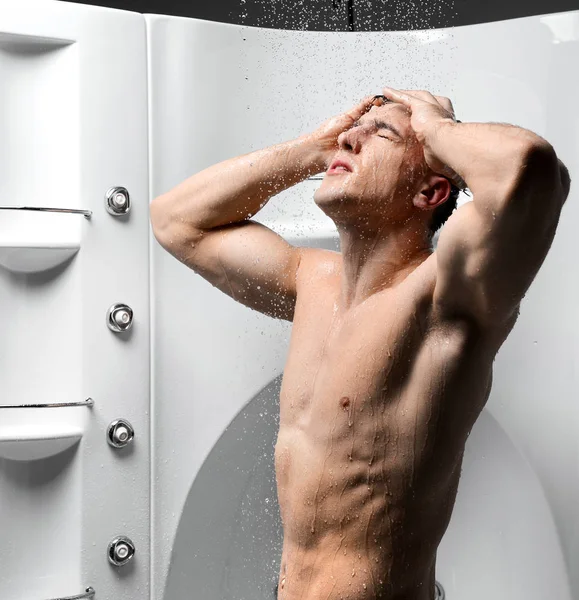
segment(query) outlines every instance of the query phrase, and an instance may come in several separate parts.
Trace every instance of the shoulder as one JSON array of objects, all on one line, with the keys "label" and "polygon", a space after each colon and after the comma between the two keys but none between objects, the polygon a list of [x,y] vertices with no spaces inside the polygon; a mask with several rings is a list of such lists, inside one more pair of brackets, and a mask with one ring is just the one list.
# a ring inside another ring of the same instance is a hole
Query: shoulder
[{"label": "shoulder", "polygon": [[300,249],[301,258],[297,276],[298,282],[312,282],[312,279],[317,279],[327,277],[339,277],[342,269],[342,256],[340,252],[320,248],[304,247]]}]

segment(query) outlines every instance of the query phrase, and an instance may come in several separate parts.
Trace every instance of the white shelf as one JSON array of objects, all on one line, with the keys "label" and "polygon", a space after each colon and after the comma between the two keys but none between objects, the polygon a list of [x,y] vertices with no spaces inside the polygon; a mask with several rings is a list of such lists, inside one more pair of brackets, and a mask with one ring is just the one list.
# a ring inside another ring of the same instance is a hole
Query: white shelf
[{"label": "white shelf", "polygon": [[79,251],[81,244],[81,223],[83,219],[80,215],[71,213],[44,212],[28,210],[1,210],[0,215],[0,265],[11,272],[32,273],[43,272],[67,261]]},{"label": "white shelf", "polygon": [[65,262],[77,253],[80,248],[80,244],[75,246],[56,247],[42,246],[30,247],[32,246],[0,246],[0,265],[9,271],[23,273],[38,273],[55,267]]},{"label": "white shelf", "polygon": [[0,458],[17,461],[32,461],[47,458],[58,454],[68,449],[80,441],[86,428],[89,413],[85,408],[93,405],[92,401],[71,406],[32,407],[28,406],[10,407],[0,407]]}]

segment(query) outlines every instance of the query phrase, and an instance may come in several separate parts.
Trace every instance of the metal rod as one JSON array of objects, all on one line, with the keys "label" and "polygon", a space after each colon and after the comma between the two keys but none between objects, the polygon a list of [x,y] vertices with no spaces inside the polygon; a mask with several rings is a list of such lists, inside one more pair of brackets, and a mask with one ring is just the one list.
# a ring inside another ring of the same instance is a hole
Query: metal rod
[{"label": "metal rod", "polygon": [[52,403],[48,404],[32,404],[10,405],[0,405],[0,409],[9,408],[44,408],[67,407],[86,406],[91,407],[95,404],[92,398],[87,398],[86,400],[77,402]]},{"label": "metal rod", "polygon": [[90,219],[93,212],[89,210],[77,209],[65,209],[59,208],[37,207],[28,207],[26,206],[22,207],[0,206],[0,210],[18,210],[41,211],[69,213],[83,214],[85,218]]},{"label": "metal rod", "polygon": [[51,599],[52,600],[79,600],[83,599],[94,598],[95,592],[95,590],[91,587],[87,587],[85,593],[78,595],[67,597],[62,597]]}]

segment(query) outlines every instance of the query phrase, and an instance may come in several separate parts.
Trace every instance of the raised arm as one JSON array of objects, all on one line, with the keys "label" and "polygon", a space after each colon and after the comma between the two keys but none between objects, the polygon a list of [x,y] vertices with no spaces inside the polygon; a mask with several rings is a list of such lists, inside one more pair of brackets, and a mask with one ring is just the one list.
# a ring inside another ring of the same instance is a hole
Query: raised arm
[{"label": "raised arm", "polygon": [[297,275],[302,256],[309,249],[294,247],[267,227],[249,219],[263,207],[271,197],[312,175],[325,170],[337,147],[337,136],[349,127],[365,112],[371,108],[373,96],[369,96],[350,110],[327,120],[315,131],[288,142],[224,161],[199,172],[168,192],[154,199],[150,207],[150,216],[154,235],[163,248],[219,289],[244,305],[274,317],[292,321],[297,295]]},{"label": "raised arm", "polygon": [[240,303],[273,317],[292,321],[296,298],[296,279],[303,249],[292,246],[276,233],[258,222],[249,220],[274,195],[313,174],[321,171],[323,167],[314,147],[305,137],[221,162],[196,174],[151,202],[150,215],[153,232],[162,247],[216,287]]},{"label": "raised arm", "polygon": [[411,125],[423,147],[426,161],[433,171],[448,177],[458,185],[464,182],[473,194],[473,201],[462,206],[453,213],[441,231],[436,250],[436,280],[433,302],[440,312],[449,317],[469,317],[485,327],[502,324],[514,316],[523,297],[543,262],[552,243],[562,207],[569,193],[570,181],[568,170],[558,158],[552,146],[545,139],[526,129],[507,124],[493,123],[456,123],[451,100],[423,90],[398,90],[384,88],[385,96],[408,107],[411,113]]},{"label": "raised arm", "polygon": [[515,316],[521,301],[541,266],[552,243],[562,207],[569,193],[570,181],[568,171],[547,141],[529,131],[508,125],[494,124],[445,122],[432,130],[427,142],[434,153],[464,179],[473,196],[473,200],[457,209],[442,229],[436,250],[437,274],[434,302],[448,316],[470,316],[484,326],[500,325]]}]

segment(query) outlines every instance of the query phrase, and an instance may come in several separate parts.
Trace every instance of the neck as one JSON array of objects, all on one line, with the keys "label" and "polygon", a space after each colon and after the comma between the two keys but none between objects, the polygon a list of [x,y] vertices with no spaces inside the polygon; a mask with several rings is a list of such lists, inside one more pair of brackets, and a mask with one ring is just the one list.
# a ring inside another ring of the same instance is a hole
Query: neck
[{"label": "neck", "polygon": [[338,225],[343,268],[342,267],[340,305],[343,310],[347,310],[358,305],[378,291],[395,286],[400,282],[432,253],[432,243],[422,223],[410,220],[404,224],[382,224],[378,229],[361,231],[355,228]]}]

